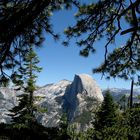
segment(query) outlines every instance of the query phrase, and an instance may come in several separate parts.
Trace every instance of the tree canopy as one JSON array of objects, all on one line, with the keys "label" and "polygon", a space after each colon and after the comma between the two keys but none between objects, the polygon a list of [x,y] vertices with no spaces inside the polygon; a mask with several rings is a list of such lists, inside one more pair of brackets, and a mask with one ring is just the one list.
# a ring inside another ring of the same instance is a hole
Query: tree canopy
[{"label": "tree canopy", "polygon": [[[106,74],[107,78],[119,76],[119,77],[127,79],[131,77],[140,70],[140,47],[139,49],[140,43],[140,0],[100,0],[96,2],[98,3],[85,4],[79,7],[79,10],[75,16],[77,21],[75,25],[67,28],[65,31],[66,37],[67,35],[68,40],[64,42],[66,46],[71,38],[78,38],[76,43],[80,46],[85,47],[81,50],[80,54],[87,57],[90,52],[95,52],[95,42],[101,40],[102,38],[106,38],[106,44],[102,45],[105,49],[104,56],[105,60],[103,64],[97,68],[92,71],[95,73],[101,73]],[[117,42],[118,37],[124,40],[123,46],[118,46],[111,52],[109,48],[112,44]]]},{"label": "tree canopy", "polygon": [[[94,43],[102,38],[106,38],[106,44],[103,45],[105,49],[104,55],[105,61],[98,67],[93,70],[93,72],[106,74],[108,79],[110,76],[114,77],[119,76],[119,77],[127,79],[131,77],[140,70],[140,53],[139,55],[140,49],[139,50],[140,38],[139,36],[140,32],[140,0],[99,0],[95,2],[84,4],[80,4],[81,1],[71,0],[57,0],[49,1],[43,0],[39,1],[35,0],[5,0],[0,2],[0,57],[0,71],[1,69],[0,77],[0,81],[6,81],[8,76],[3,69],[13,69],[17,66],[20,66],[24,60],[25,55],[30,45],[40,46],[44,38],[44,32],[51,34],[56,40],[58,37],[58,35],[54,33],[50,19],[51,13],[58,10],[61,10],[62,7],[69,8],[73,4],[77,6],[78,10],[77,14],[75,15],[76,19],[76,23],[73,27],[68,27],[65,31],[68,40],[64,41],[64,44],[67,45],[68,41],[72,38],[77,38],[77,44],[84,47],[80,53],[81,55],[88,56],[90,52],[95,52],[95,48]],[[109,46],[117,41],[118,35],[122,38],[124,37],[124,46],[117,46],[111,53],[109,47]]]},{"label": "tree canopy", "polygon": [[24,61],[24,56],[25,58],[26,53],[30,47],[30,45],[39,46],[40,46],[44,39],[44,32],[46,32],[50,34],[56,39],[58,38],[58,35],[54,33],[50,20],[51,13],[58,10],[62,9],[62,7],[67,8],[69,8],[71,3],[73,3],[78,4],[73,0],[74,1],[64,0],[52,0],[48,1],[44,0],[37,1],[39,0],[2,0],[4,1],[0,1],[0,33],[1,31],[0,38],[0,82],[2,85],[2,81],[7,81],[10,76],[6,74],[4,70],[7,69],[11,69],[14,71],[15,67],[20,67]]}]

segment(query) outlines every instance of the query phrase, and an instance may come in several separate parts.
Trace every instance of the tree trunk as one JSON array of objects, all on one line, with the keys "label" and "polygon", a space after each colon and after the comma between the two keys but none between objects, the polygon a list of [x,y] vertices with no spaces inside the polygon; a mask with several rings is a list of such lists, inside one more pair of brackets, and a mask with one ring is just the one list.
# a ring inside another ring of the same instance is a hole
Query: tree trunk
[{"label": "tree trunk", "polygon": [[130,110],[133,106],[133,90],[134,80],[133,78],[131,82],[131,86],[130,99]]}]

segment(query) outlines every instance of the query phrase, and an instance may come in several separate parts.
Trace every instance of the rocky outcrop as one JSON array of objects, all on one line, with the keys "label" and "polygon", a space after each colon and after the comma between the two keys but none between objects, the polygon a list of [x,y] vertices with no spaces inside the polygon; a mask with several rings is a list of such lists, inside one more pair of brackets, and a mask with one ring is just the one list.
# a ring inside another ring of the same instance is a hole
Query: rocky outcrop
[{"label": "rocky outcrop", "polygon": [[9,88],[3,87],[4,88],[0,88],[0,123],[10,123],[11,119],[7,114],[11,113],[9,111],[9,110],[18,104],[18,98],[17,96],[21,94],[23,94],[23,92],[21,91],[17,91],[13,88]]},{"label": "rocky outcrop", "polygon": [[53,127],[58,125],[59,123],[60,117],[61,119],[62,110],[63,96],[65,93],[66,88],[71,84],[71,82],[67,80],[63,80],[55,84],[50,84],[45,86],[41,88],[36,91],[35,91],[34,95],[36,96],[40,96],[45,97],[40,101],[36,103],[39,105],[43,108],[47,108],[47,113],[39,113],[37,114],[37,118],[41,124],[42,123],[45,126],[49,127]]},{"label": "rocky outcrop", "polygon": [[[74,119],[85,111],[89,110],[98,104],[97,103],[97,102],[100,103],[103,101],[103,96],[101,90],[94,79],[90,76],[86,74],[82,74],[78,75],[75,75],[74,79],[71,85],[68,86],[65,93],[64,98],[65,99],[64,102],[63,106],[64,110],[68,113],[68,119],[71,121],[75,120]],[[91,105],[88,105],[89,104]]]}]

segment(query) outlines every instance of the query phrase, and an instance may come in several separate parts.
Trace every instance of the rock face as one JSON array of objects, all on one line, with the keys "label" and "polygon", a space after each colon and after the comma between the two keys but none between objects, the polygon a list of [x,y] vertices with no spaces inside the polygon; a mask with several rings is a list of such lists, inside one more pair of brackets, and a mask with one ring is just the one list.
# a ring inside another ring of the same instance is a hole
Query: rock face
[{"label": "rock face", "polygon": [[14,92],[16,91],[12,88],[0,88],[0,123],[10,123],[10,119],[11,120],[9,116],[7,114],[11,113],[9,111],[9,110],[18,104],[18,100],[16,96],[21,95],[19,94],[23,94],[23,93],[22,91]]},{"label": "rock face", "polygon": [[[46,113],[37,113],[36,116],[39,122],[40,122],[45,126],[50,127],[57,126],[63,113],[66,112],[68,116],[69,121],[72,122],[76,121],[80,123],[86,120],[86,122],[90,121],[90,117],[89,116],[91,115],[90,110],[95,106],[97,106],[97,103],[101,103],[103,100],[103,96],[101,90],[97,84],[95,80],[91,79],[93,78],[86,74],[81,74],[79,75],[75,75],[73,82],[71,82],[67,80],[63,80],[55,84],[50,84],[40,88],[33,94],[36,96],[41,96],[44,98],[39,101],[36,101],[36,104],[42,107],[47,108],[48,112]],[[22,94],[22,92],[18,92],[12,89],[2,88],[0,88],[0,121],[6,122],[9,123],[10,119],[10,118],[7,119],[6,113],[7,113],[9,109],[18,104],[18,101],[16,95]]]},{"label": "rock face", "polygon": [[65,100],[64,101],[63,107],[68,114],[68,118],[71,122],[72,121],[78,116],[85,110],[87,110],[88,99],[91,100],[93,100],[93,103],[91,107],[93,107],[94,106],[96,102],[102,102],[103,100],[103,96],[101,90],[98,86],[95,80],[91,79],[93,78],[86,74],[82,74],[78,75],[75,75],[74,82],[73,80],[72,84],[67,87],[64,97]]},{"label": "rock face", "polygon": [[55,84],[50,84],[45,86],[41,88],[34,92],[35,96],[41,96],[45,98],[39,102],[37,102],[41,107],[46,108],[47,108],[48,112],[46,113],[41,113],[37,114],[37,118],[44,126],[51,127],[57,126],[61,117],[62,112],[63,96],[65,93],[65,89],[66,91],[67,86],[71,84],[71,82],[67,80],[63,80]]}]

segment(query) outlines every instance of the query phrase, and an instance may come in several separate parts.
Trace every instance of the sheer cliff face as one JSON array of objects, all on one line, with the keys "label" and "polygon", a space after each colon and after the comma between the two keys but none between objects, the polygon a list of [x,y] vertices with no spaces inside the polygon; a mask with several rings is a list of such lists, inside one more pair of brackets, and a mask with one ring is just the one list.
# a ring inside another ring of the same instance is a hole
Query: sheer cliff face
[{"label": "sheer cliff face", "polygon": [[96,98],[96,99],[101,101],[103,100],[103,96],[101,90],[94,79],[90,76],[86,74],[81,74],[79,75],[75,75],[74,80],[71,85],[67,88],[65,95],[67,96],[67,95],[72,98],[71,96],[78,96],[76,95],[80,94],[84,96],[87,96]]},{"label": "sheer cliff face", "polygon": [[[103,96],[101,90],[97,84],[95,80],[92,79],[92,77],[86,74],[81,74],[79,75],[75,75],[74,80],[71,85],[68,86],[65,92],[64,97],[64,101],[63,106],[64,110],[68,113],[68,117],[70,121],[72,121],[78,116],[84,112],[82,111],[89,110],[91,108],[92,108],[97,105],[97,102],[100,103],[103,101]],[[91,105],[89,107],[89,101]],[[92,104],[91,102],[92,99]]]},{"label": "sheer cliff face", "polygon": [[[101,90],[98,86],[95,80],[93,80],[89,75],[83,74],[79,74],[81,75],[75,75],[73,82],[67,81],[68,80],[63,80],[55,84],[50,84],[40,88],[33,94],[36,96],[43,96],[44,98],[40,101],[39,101],[35,103],[43,107],[47,108],[48,112],[40,114],[42,113],[36,115],[39,122],[40,122],[45,126],[51,127],[53,126],[57,126],[61,117],[61,116],[64,111],[68,113],[68,117],[71,122],[78,118],[78,117],[83,116],[83,113],[88,111],[94,107],[95,106],[97,106],[97,103],[101,103],[103,99],[103,94],[102,96]],[[0,98],[0,121],[7,122],[8,122],[7,119],[5,115],[9,109],[10,109],[15,105],[18,103],[16,96],[16,95],[21,94],[13,90],[5,89],[0,88],[0,93],[1,91]]]}]

